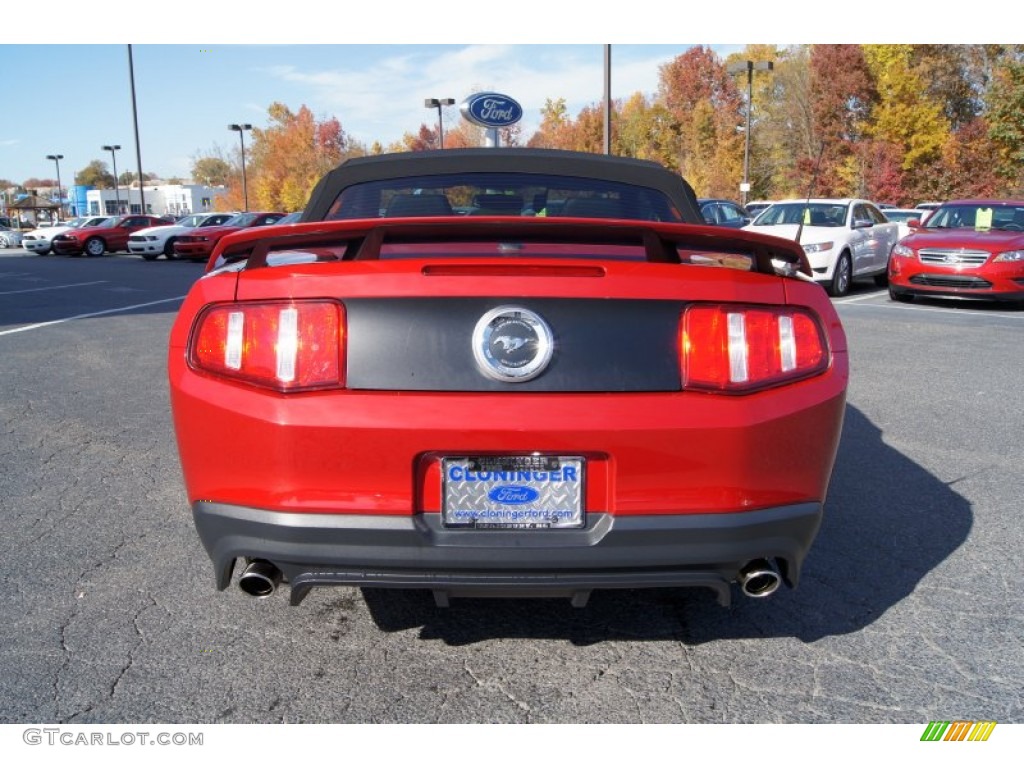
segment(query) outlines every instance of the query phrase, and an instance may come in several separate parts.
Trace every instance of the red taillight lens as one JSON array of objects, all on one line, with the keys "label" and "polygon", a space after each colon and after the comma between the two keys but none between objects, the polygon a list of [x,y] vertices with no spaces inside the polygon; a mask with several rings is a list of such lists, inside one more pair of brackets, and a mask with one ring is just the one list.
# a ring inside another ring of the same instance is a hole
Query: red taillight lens
[{"label": "red taillight lens", "polygon": [[830,357],[826,339],[817,317],[807,310],[779,307],[761,307],[737,305],[695,305],[684,310],[680,345],[683,389],[747,392],[813,376],[827,369]]},{"label": "red taillight lens", "polygon": [[189,347],[189,362],[195,369],[283,391],[291,391],[344,386],[343,358],[344,311],[340,303],[329,301],[299,301],[292,302],[242,303],[210,306],[203,310],[194,325]]}]

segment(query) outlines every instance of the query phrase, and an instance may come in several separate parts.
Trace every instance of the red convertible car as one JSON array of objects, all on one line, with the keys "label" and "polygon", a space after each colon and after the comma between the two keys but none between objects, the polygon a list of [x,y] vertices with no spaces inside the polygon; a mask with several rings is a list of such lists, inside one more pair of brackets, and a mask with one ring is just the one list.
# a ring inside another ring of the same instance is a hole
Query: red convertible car
[{"label": "red convertible car", "polygon": [[274,224],[287,215],[282,212],[247,212],[239,214],[228,220],[221,225],[201,228],[189,234],[183,234],[176,239],[172,247],[175,258],[188,259],[195,261],[206,261],[221,238],[238,230],[251,227],[260,227]]},{"label": "red convertible car", "polygon": [[703,225],[692,190],[680,177],[651,162],[545,150],[480,149],[377,156],[348,161],[320,182],[298,224],[240,231],[220,241],[206,274],[190,289],[170,335],[168,366],[173,417],[189,504],[221,590],[236,573],[242,591],[263,598],[286,582],[295,605],[314,587],[337,585],[431,590],[439,606],[462,595],[564,596],[581,607],[595,588],[710,587],[728,605],[734,583],[749,597],[770,596],[782,582],[794,587],[819,525],[841,430],[848,375],[847,346],[841,322],[798,245],[784,239]]},{"label": "red convertible car", "polygon": [[892,249],[888,270],[890,298],[897,301],[911,301],[916,297],[927,297],[1024,302],[1024,200],[957,200],[944,203],[931,214],[924,225],[911,223],[911,233]]},{"label": "red convertible car", "polygon": [[53,251],[61,255],[73,255],[102,256],[105,252],[128,251],[128,240],[131,234],[146,228],[165,225],[172,223],[171,219],[147,215],[135,214],[108,218],[94,226],[86,226],[64,232],[53,237],[50,244]]}]

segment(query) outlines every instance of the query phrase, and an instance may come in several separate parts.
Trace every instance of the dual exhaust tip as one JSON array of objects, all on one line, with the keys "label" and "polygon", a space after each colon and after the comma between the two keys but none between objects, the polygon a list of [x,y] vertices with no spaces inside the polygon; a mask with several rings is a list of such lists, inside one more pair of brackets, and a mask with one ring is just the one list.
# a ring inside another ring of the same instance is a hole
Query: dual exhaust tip
[{"label": "dual exhaust tip", "polygon": [[239,586],[242,591],[255,598],[264,598],[270,596],[276,590],[282,579],[282,575],[279,569],[267,560],[252,560],[246,567],[239,579]]},{"label": "dual exhaust tip", "polygon": [[779,588],[781,581],[780,575],[776,567],[767,559],[759,559],[750,562],[741,569],[738,580],[742,593],[750,598],[762,598],[770,596]]},{"label": "dual exhaust tip", "polygon": [[[752,598],[763,598],[771,595],[780,587],[781,579],[778,569],[768,560],[762,558],[747,563],[740,571],[738,581],[743,594]],[[272,595],[282,581],[282,572],[269,561],[258,559],[249,562],[239,579],[239,586],[242,591],[255,598],[264,598]]]}]

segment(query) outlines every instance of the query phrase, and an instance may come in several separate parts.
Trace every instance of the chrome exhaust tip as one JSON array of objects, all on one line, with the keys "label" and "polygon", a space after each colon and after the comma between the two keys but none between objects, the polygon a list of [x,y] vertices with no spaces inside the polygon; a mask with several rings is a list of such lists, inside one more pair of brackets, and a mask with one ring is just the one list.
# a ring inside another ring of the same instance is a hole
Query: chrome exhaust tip
[{"label": "chrome exhaust tip", "polygon": [[739,584],[744,595],[755,598],[767,597],[774,593],[780,586],[781,578],[776,568],[766,559],[759,559],[750,562],[741,569],[739,576]]},{"label": "chrome exhaust tip", "polygon": [[282,575],[278,568],[268,561],[264,560],[253,560],[244,570],[239,579],[239,586],[241,590],[252,597],[261,598],[267,597],[273,593],[281,581]]}]

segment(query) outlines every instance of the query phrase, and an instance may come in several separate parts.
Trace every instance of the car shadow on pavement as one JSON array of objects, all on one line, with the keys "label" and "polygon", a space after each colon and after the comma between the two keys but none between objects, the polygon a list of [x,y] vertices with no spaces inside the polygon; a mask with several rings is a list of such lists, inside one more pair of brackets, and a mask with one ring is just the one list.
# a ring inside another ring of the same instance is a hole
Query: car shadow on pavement
[{"label": "car shadow on pavement", "polygon": [[966,541],[973,519],[970,502],[945,483],[883,441],[881,431],[856,408],[848,405],[840,446],[821,529],[805,563],[798,590],[783,588],[765,600],[745,598],[734,585],[732,608],[721,608],[709,589],[595,591],[587,607],[575,610],[566,599],[453,599],[450,608],[436,608],[429,592],[363,589],[364,599],[378,628],[389,633],[420,627],[420,639],[463,645],[498,638],[564,639],[578,646],[616,640],[669,640],[694,645],[721,639],[793,637],[805,642],[864,629],[914,591],[923,578]]}]

